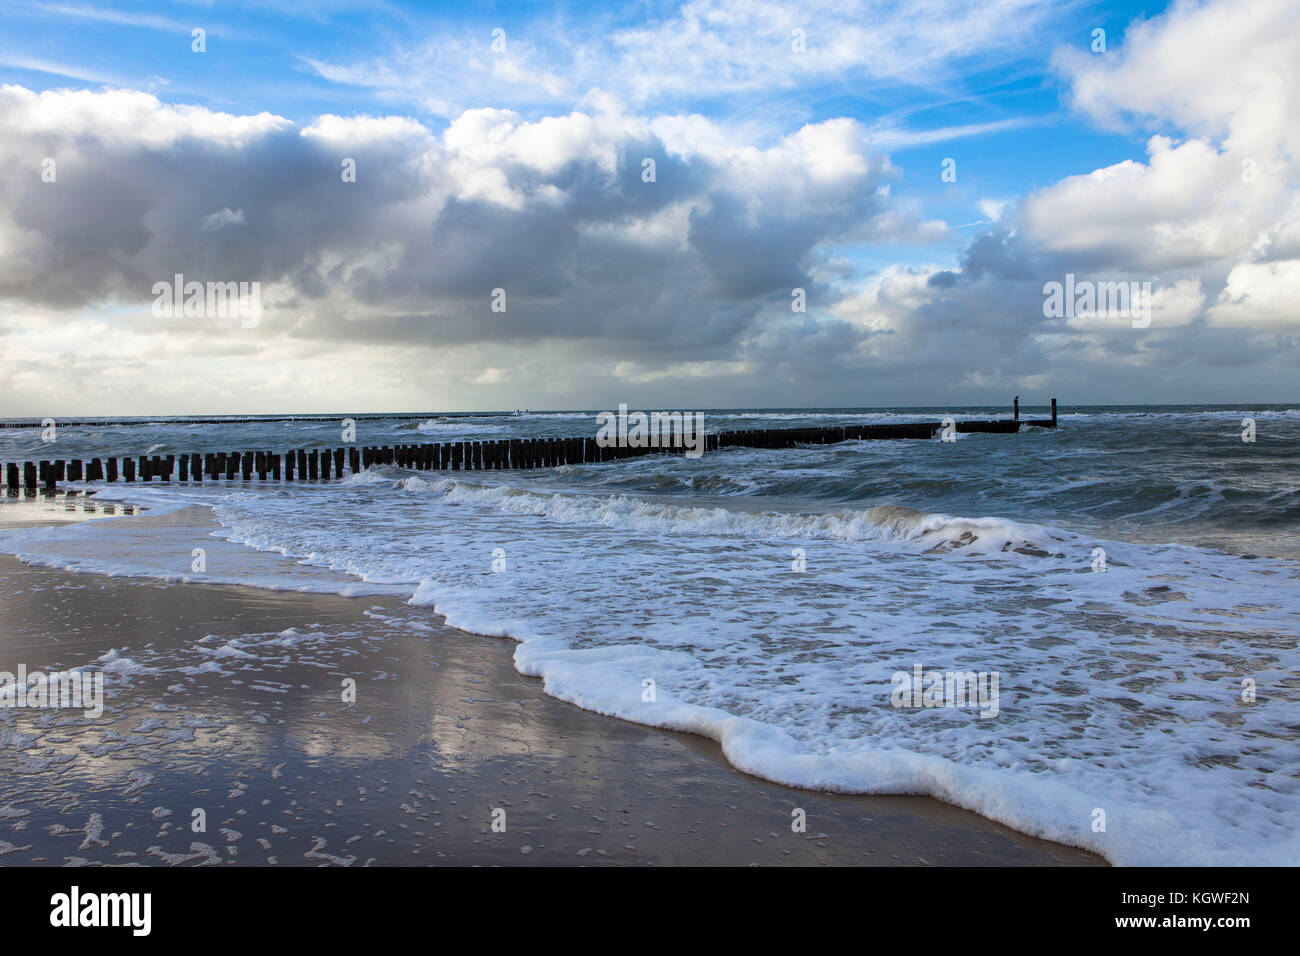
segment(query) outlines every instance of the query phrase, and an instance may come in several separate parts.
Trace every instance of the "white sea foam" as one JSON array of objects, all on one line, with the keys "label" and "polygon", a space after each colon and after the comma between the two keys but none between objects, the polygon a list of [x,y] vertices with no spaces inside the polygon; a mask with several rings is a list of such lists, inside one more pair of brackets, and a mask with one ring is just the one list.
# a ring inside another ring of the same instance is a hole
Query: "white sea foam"
[{"label": "white sea foam", "polygon": [[423,433],[435,435],[444,434],[462,436],[470,438],[486,433],[494,433],[503,431],[507,429],[506,424],[497,424],[474,421],[441,420],[431,419],[418,424],[416,430]]}]

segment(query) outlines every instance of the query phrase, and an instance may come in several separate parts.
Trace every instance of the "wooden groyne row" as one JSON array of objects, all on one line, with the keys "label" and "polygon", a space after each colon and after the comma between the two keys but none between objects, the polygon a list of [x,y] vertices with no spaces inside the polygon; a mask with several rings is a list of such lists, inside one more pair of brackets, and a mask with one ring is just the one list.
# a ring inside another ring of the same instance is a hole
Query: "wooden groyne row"
[{"label": "wooden groyne row", "polygon": [[[4,478],[8,493],[55,491],[60,482],[215,481],[327,481],[344,477],[345,469],[355,474],[375,465],[391,465],[414,470],[465,471],[538,468],[604,462],[651,454],[682,453],[681,447],[601,446],[594,437],[519,439],[292,450],[282,454],[260,450],[80,459],[9,462],[4,465]],[[729,446],[774,449],[857,440],[932,439],[945,427],[942,421],[775,429],[754,429],[722,432],[703,436],[705,453]],[[1056,402],[1053,398],[1051,419],[1019,420],[1017,403],[1014,419],[955,421],[956,432],[1010,434],[1025,426],[1056,427]]]}]

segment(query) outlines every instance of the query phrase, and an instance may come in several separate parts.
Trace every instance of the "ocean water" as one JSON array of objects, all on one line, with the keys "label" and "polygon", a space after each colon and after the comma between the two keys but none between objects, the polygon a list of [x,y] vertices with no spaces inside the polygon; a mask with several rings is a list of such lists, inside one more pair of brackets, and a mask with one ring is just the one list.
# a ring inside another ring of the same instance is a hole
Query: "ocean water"
[{"label": "ocean water", "polygon": [[[409,596],[411,621],[436,613],[463,630],[515,639],[518,670],[542,678],[547,692],[595,712],[716,738],[736,767],[782,783],[840,792],[929,794],[1032,834],[1093,850],[1119,864],[1294,864],[1300,844],[1300,408],[1159,407],[1063,408],[1058,430],[1024,428],[1019,436],[960,435],[957,441],[854,442],[783,450],[725,449],[694,460],[668,455],[522,472],[419,473],[385,466],[327,484],[87,485],[158,515],[200,504],[213,519],[152,526],[127,516],[74,525],[0,532],[0,550],[40,563],[100,573]],[[340,446],[341,420],[333,420],[228,424],[140,423],[58,430],[57,457]],[[358,444],[595,434],[594,411],[466,415],[357,422]],[[708,430],[1000,416],[1004,408],[705,411]],[[916,707],[895,695],[896,675],[917,669],[996,676],[997,706]],[[56,457],[37,430],[0,430],[0,461]],[[194,547],[211,551],[206,570],[191,570]],[[1242,442],[1244,417],[1255,419],[1256,442]]]}]

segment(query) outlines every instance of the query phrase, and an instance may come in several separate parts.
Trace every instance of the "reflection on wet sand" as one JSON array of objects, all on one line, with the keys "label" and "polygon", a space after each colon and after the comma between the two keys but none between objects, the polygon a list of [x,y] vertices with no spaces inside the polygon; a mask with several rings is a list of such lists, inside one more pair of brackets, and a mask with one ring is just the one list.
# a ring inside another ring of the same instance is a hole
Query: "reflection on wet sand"
[{"label": "reflection on wet sand", "polygon": [[134,505],[118,502],[97,500],[94,495],[77,491],[57,492],[35,491],[18,493],[12,491],[0,496],[0,529],[77,522],[122,515],[135,515],[145,510]]}]

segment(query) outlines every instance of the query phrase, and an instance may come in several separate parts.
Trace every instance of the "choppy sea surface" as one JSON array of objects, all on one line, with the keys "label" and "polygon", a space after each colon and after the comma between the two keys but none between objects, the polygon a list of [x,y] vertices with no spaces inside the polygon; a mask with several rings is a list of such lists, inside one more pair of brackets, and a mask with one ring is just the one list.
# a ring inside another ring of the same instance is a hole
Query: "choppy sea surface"
[{"label": "choppy sea surface", "polygon": [[[1300,844],[1300,407],[1151,406],[1063,408],[1058,430],[1026,428],[1018,435],[959,434],[957,441],[866,441],[778,450],[729,448],[694,459],[664,455],[529,471],[415,472],[385,466],[329,483],[88,484],[100,497],[129,501],[157,514],[203,504],[218,524],[148,525],[127,516],[71,525],[0,531],[0,550],[34,562],[84,571],[275,588],[397,592],[460,629],[515,639],[518,670],[543,678],[547,692],[596,712],[717,738],[736,767],[786,784],[854,793],[926,793],[1032,834],[1093,850],[1119,864],[1295,864]],[[182,419],[83,427],[61,422],[54,452],[37,429],[0,430],[0,460],[341,446],[340,419],[197,424]],[[596,434],[595,411],[358,420],[358,445]],[[1005,415],[1005,408],[706,410],[708,431]],[[997,675],[997,706],[899,706],[895,674],[925,672]],[[238,545],[196,572],[190,555],[214,535]],[[1243,441],[1244,418],[1254,420],[1255,441]]]}]

